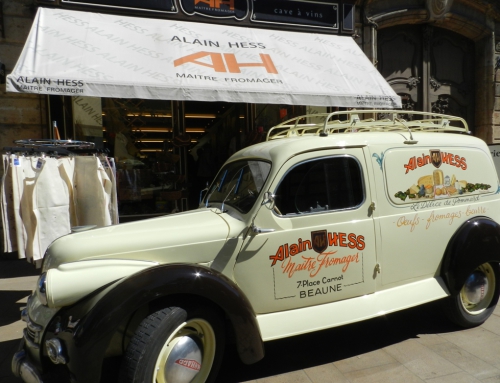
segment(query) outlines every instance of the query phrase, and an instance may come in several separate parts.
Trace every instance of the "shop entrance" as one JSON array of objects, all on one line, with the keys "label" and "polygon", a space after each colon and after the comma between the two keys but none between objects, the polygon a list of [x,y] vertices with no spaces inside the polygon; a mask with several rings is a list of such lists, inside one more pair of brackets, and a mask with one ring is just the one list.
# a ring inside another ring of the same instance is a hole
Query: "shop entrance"
[{"label": "shop entrance", "polygon": [[215,102],[195,102],[127,99],[102,99],[103,108],[104,146],[110,150],[116,161],[117,167],[119,211],[124,219],[139,219],[146,215],[163,214],[191,209],[198,206],[199,193],[214,176],[221,164],[235,151],[242,147],[241,137],[244,137],[248,128],[248,113],[246,104]]}]

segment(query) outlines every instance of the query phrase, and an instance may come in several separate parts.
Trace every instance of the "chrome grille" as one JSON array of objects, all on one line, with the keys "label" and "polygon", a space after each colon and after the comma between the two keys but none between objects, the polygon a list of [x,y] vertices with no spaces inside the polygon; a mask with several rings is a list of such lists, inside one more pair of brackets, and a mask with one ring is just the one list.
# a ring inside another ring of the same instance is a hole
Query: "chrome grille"
[{"label": "chrome grille", "polygon": [[27,337],[32,341],[34,342],[36,338],[36,334],[35,332],[31,330],[27,327],[25,333],[26,337]]},{"label": "chrome grille", "polygon": [[43,327],[37,324],[36,324],[30,320],[29,316],[24,318],[27,319],[27,325],[23,332],[24,337],[27,343],[33,348],[39,348],[40,338],[41,332],[42,334]]}]

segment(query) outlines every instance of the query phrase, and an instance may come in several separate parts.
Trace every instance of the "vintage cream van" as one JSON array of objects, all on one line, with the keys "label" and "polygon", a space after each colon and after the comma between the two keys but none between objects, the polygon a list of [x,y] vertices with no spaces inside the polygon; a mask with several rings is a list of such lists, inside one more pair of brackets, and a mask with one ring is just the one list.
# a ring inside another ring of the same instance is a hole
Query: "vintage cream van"
[{"label": "vintage cream van", "polygon": [[215,381],[226,341],[235,341],[241,361],[251,364],[264,357],[264,342],[355,322],[440,299],[451,320],[464,327],[478,326],[490,316],[499,298],[500,226],[500,193],[498,177],[487,144],[470,135],[466,122],[458,117],[416,112],[377,110],[353,111],[304,116],[283,123],[269,130],[266,142],[251,146],[233,155],[219,172],[197,210],[152,219],[74,233],[54,241],[46,253],[40,279],[22,315],[27,324],[22,343],[12,362],[13,373],[28,382],[52,382],[60,372],[71,382],[99,382],[104,359],[122,356],[122,367],[116,374],[120,382],[202,383]]}]

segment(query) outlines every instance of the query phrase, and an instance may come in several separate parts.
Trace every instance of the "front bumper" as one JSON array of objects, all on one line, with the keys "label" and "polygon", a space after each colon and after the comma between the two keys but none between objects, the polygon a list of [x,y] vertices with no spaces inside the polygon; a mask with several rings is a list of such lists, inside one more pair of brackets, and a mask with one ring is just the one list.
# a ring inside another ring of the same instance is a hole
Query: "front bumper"
[{"label": "front bumper", "polygon": [[47,381],[43,375],[42,370],[42,358],[44,354],[44,349],[43,342],[45,333],[51,321],[57,313],[57,309],[51,309],[45,306],[41,305],[36,295],[32,295],[28,299],[27,307],[21,311],[21,319],[26,322],[26,326],[23,331],[23,337],[20,343],[18,350],[14,355],[12,359],[11,368],[13,374],[27,383],[42,383]]},{"label": "front bumper", "polygon": [[59,308],[52,308],[42,305],[36,294],[29,297],[27,307],[21,312],[21,318],[26,324],[19,350],[14,355],[12,361],[12,371],[15,376],[20,378],[26,383],[41,383],[64,382],[95,383],[99,382],[104,356],[112,334],[99,335],[99,339],[104,341],[96,346],[96,342],[78,342],[77,335],[81,321],[106,290],[104,290],[69,307]]},{"label": "front bumper", "polygon": [[19,349],[14,355],[12,361],[12,366],[11,364],[13,375],[20,378],[26,383],[43,383],[42,377],[39,372],[35,366],[30,360],[24,348],[25,342],[24,338],[21,342]]}]

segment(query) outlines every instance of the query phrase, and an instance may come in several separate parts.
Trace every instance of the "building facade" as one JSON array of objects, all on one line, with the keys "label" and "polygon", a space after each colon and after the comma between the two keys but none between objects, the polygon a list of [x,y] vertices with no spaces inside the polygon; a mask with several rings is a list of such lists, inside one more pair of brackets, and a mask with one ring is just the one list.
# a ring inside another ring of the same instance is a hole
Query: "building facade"
[{"label": "building facade", "polygon": [[498,113],[499,101],[498,97],[500,53],[500,4],[495,1],[434,0],[374,1],[367,0],[360,4],[361,20],[363,26],[362,41],[365,52],[371,56],[378,69],[394,88],[403,98],[404,108],[445,113],[459,115],[467,120],[474,134],[491,144],[500,142],[500,137]]}]

